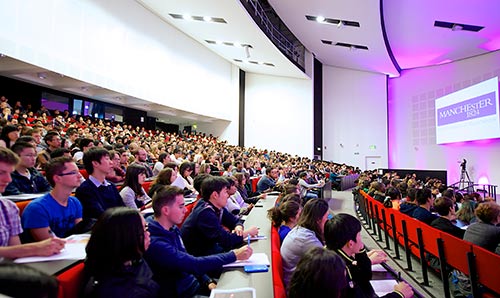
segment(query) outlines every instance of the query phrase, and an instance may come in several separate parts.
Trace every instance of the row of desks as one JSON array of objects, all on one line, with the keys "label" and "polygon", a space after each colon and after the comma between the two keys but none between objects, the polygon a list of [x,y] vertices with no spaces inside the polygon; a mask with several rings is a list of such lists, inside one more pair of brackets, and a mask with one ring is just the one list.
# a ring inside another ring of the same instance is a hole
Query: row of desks
[{"label": "row of desks", "polygon": [[[233,268],[225,270],[220,277],[217,288],[220,289],[229,289],[249,287],[254,288],[258,297],[273,297],[272,270],[271,266],[267,272],[253,273],[245,273],[242,268]],[[271,225],[267,218],[267,210],[274,206],[277,196],[267,196],[267,198],[259,201],[247,217],[244,223],[246,227],[256,226],[260,228],[259,234],[268,237],[264,240],[253,241],[251,245],[254,253],[266,253],[269,259],[271,258]],[[27,263],[25,264],[51,275],[57,275],[81,262],[83,260],[59,260],[55,261]]]}]

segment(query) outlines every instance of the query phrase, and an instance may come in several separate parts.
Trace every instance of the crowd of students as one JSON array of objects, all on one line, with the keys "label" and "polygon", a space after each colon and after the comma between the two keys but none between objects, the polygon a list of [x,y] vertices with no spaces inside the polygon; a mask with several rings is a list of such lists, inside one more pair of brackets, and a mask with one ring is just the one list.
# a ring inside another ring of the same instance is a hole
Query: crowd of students
[{"label": "crowd of students", "polygon": [[[53,111],[55,122],[47,109],[41,109],[38,114],[18,114],[22,105],[16,104],[15,114],[3,118],[0,147],[0,192],[6,195],[49,192],[28,204],[21,216],[14,203],[1,198],[0,256],[11,259],[32,255],[49,255],[57,253],[64,247],[64,236],[93,230],[87,249],[86,270],[88,283],[84,291],[89,296],[100,297],[134,293],[134,297],[191,297],[198,294],[207,294],[213,288],[224,264],[250,257],[252,249],[244,244],[243,238],[259,233],[256,227],[244,227],[241,216],[249,213],[258,199],[264,199],[269,191],[278,190],[282,192],[278,206],[268,211],[273,225],[279,229],[285,283],[291,297],[303,297],[308,293],[332,293],[331,297],[372,297],[370,265],[385,262],[387,255],[381,250],[366,250],[360,238],[361,225],[357,219],[345,214],[331,214],[326,201],[319,199],[317,189],[323,187],[327,178],[335,185],[338,175],[360,173],[358,169],[344,165],[312,160],[280,152],[233,146],[201,133],[171,134],[107,121],[78,117]],[[397,209],[439,229],[494,251],[500,242],[500,206],[476,195],[461,196],[436,179],[419,182],[415,176],[399,177],[393,172],[379,178],[375,172],[367,171],[360,175],[358,188],[363,189],[386,206]],[[412,297],[411,287],[400,282],[387,297]],[[201,198],[186,219],[185,195]],[[152,207],[155,215],[144,220],[138,210]],[[260,175],[256,193],[252,192],[250,177]],[[154,179],[147,192],[142,186],[147,179]],[[456,227],[456,221],[461,225],[470,225],[466,231]],[[320,262],[329,263],[329,267],[311,265]],[[89,176],[84,181],[82,172]],[[330,276],[334,281],[322,277]]]},{"label": "crowd of students", "polygon": [[[64,248],[64,237],[76,233],[93,231],[87,248],[85,293],[90,297],[116,296],[120,293],[134,293],[134,297],[190,297],[197,294],[207,294],[213,288],[224,264],[250,257],[252,250],[243,240],[258,233],[257,227],[244,227],[241,216],[250,212],[254,204],[272,190],[294,189],[295,193],[314,198],[316,187],[322,187],[330,173],[347,174],[356,171],[352,167],[300,157],[278,152],[233,146],[201,133],[172,134],[159,131],[149,131],[112,122],[72,116],[66,113],[41,109],[38,114],[21,112],[22,105],[16,104],[15,113],[3,118],[0,148],[0,192],[7,196],[28,193],[46,193],[30,202],[21,214],[15,204],[4,198],[0,199],[2,216],[0,257],[11,259],[26,256],[56,254]],[[200,198],[186,220],[185,195]],[[154,215],[144,220],[138,210],[152,206]],[[262,176],[257,186],[258,192],[252,192],[250,176]],[[154,179],[148,193],[142,185],[147,178]]]}]

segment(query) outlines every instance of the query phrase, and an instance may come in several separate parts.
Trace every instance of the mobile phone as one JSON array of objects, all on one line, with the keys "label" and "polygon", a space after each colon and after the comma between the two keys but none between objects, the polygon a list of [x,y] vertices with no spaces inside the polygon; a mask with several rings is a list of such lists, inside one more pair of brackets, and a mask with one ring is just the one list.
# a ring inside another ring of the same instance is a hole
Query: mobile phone
[{"label": "mobile phone", "polygon": [[245,266],[244,267],[244,271],[247,273],[263,272],[267,272],[268,270],[268,266],[266,265],[247,265]]}]

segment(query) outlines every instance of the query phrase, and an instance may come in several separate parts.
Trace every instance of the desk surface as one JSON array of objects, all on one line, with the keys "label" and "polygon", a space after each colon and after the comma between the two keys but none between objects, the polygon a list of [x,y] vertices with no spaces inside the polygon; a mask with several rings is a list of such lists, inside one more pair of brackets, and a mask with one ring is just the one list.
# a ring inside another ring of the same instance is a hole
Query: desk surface
[{"label": "desk surface", "polygon": [[46,192],[43,193],[27,194],[12,195],[6,196],[2,196],[3,199],[7,199],[12,201],[15,202],[19,202],[23,201],[32,200],[42,196],[46,194]]},{"label": "desk surface", "polygon": [[[222,274],[218,282],[217,289],[228,289],[244,287],[251,287],[256,289],[256,297],[273,297],[272,270],[272,264],[269,268],[268,272],[254,273],[244,273],[243,268],[226,270]],[[267,218],[267,210],[274,206],[277,196],[270,196],[268,195],[266,199],[261,200],[255,205],[261,205],[264,207],[254,207],[245,221],[245,227],[256,226],[260,228],[259,234],[262,235],[267,236],[267,240],[260,240],[252,242],[251,245],[254,253],[266,253],[271,262],[271,223]]]},{"label": "desk surface", "polygon": [[63,272],[77,264],[83,261],[84,260],[59,260],[55,261],[37,262],[30,263],[26,263],[22,264],[28,266],[39,270],[49,275],[57,275]]}]

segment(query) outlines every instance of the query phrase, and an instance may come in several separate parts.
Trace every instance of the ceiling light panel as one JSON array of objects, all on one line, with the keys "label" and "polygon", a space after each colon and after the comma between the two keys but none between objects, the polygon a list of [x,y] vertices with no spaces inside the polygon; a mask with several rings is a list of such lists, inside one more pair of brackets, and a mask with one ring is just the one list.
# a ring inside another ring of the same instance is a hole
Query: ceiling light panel
[{"label": "ceiling light panel", "polygon": [[262,62],[251,60],[246,60],[236,59],[232,59],[236,62],[241,63],[245,63],[258,65],[262,65],[266,66],[275,67],[275,65],[271,63],[266,62]]},{"label": "ceiling light panel", "polygon": [[434,24],[435,27],[445,28],[450,29],[453,31],[466,31],[477,32],[485,28],[483,27],[485,26],[481,26],[466,24],[452,22],[440,21],[435,21]]},{"label": "ceiling light panel", "polygon": [[172,18],[176,19],[180,19],[189,20],[206,22],[223,23],[227,23],[224,19],[219,17],[203,16],[195,16],[187,14],[175,14],[171,13],[169,14]]},{"label": "ceiling light panel", "polygon": [[208,40],[204,40],[209,44],[224,45],[228,46],[241,47],[246,47],[253,48],[253,46],[249,44],[240,43],[236,42],[226,42],[220,41]]},{"label": "ceiling light panel", "polygon": [[319,22],[317,23],[336,25],[341,27],[344,26],[356,27],[360,27],[360,23],[356,21],[338,19],[328,18],[326,18],[322,16],[317,16],[305,15],[306,19],[310,21]]},{"label": "ceiling light panel", "polygon": [[340,42],[333,43],[335,42],[328,40],[321,40],[321,41],[323,44],[336,46],[348,48],[352,50],[362,49],[363,50],[368,50],[369,48],[367,46],[355,44]]}]

